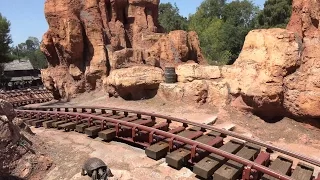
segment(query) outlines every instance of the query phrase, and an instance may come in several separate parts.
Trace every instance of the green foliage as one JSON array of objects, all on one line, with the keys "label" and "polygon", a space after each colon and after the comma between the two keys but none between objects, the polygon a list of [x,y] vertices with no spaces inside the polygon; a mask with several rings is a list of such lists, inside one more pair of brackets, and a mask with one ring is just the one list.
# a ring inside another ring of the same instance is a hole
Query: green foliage
[{"label": "green foliage", "polygon": [[254,19],[258,13],[259,11],[258,7],[256,6],[251,2],[247,0],[241,0],[243,1],[235,0],[225,5],[222,14],[222,19],[226,22],[227,22],[237,27],[252,28],[254,27]]},{"label": "green foliage", "polygon": [[226,4],[226,0],[204,0],[201,4],[199,8],[198,9],[201,13],[201,18],[211,19],[215,17],[220,18],[223,12],[223,8],[224,8]]},{"label": "green foliage", "polygon": [[161,3],[159,7],[159,19],[160,25],[164,28],[166,32],[169,32],[175,30],[186,30],[188,26],[188,24],[187,19],[183,17],[179,14],[179,10],[176,4],[174,4],[174,7],[170,2],[168,3]]},{"label": "green foliage", "polygon": [[209,26],[208,26],[199,34],[199,38],[201,43],[202,50],[207,59],[214,60],[220,60],[218,61],[209,61],[210,64],[226,64],[230,58],[231,54],[229,50],[225,48],[226,45],[222,39],[223,31],[222,32],[223,21],[219,19],[213,19],[212,22],[208,23]]},{"label": "green foliage", "polygon": [[26,41],[26,42],[18,44],[16,47],[12,47],[11,49],[12,55],[16,59],[24,58],[29,59],[33,66],[38,69],[42,69],[47,67],[47,61],[44,55],[41,51],[40,48],[40,44],[39,40],[35,37],[29,37]]},{"label": "green foliage", "polygon": [[290,19],[292,6],[292,0],[267,0],[264,5],[264,9],[260,12],[257,19],[259,29],[260,28],[271,28],[276,27],[281,28],[285,28]]},{"label": "green foliage", "polygon": [[11,37],[9,33],[10,33],[10,25],[11,25],[9,21],[4,17],[3,17],[0,12],[0,63],[7,62],[11,60],[9,55],[8,55],[10,51],[10,46],[9,46],[12,42],[12,41]]},{"label": "green foliage", "polygon": [[48,63],[45,56],[39,48],[35,50],[33,54],[32,52],[30,56],[29,57],[29,58],[31,61],[31,62],[34,66],[35,67],[40,69],[47,68],[47,65]]},{"label": "green foliage", "polygon": [[259,9],[251,2],[247,0],[240,1],[238,0],[228,3],[224,0],[205,0],[200,6],[195,14],[190,16],[189,30],[193,30],[198,33],[202,50],[205,56],[210,64],[232,64],[238,56],[242,48],[246,36],[249,31],[254,28],[256,15]]},{"label": "green foliage", "polygon": [[228,50],[232,53],[228,64],[232,64],[236,59],[240,53],[242,49],[244,42],[245,38],[249,31],[253,29],[255,25],[255,19],[259,11],[258,7],[251,2],[247,0],[241,1],[237,0],[225,5],[222,17],[225,23],[222,28],[223,34],[223,39],[227,45]]}]

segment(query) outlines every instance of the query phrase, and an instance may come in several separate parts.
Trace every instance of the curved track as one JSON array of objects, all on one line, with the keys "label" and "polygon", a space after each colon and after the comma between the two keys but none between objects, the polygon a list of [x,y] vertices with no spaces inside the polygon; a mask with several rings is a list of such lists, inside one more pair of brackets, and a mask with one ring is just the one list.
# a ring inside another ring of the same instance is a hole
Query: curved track
[{"label": "curved track", "polygon": [[[165,157],[167,164],[174,168],[179,169],[184,166],[190,167],[199,178],[208,179],[268,179],[279,179],[316,180],[320,180],[320,173],[317,177],[313,176],[315,167],[320,168],[320,162],[314,159],[267,144],[261,141],[254,140],[232,132],[215,128],[214,127],[168,116],[152,113],[115,108],[101,107],[56,107],[42,106],[40,107],[21,107],[16,109],[17,115],[31,125],[36,127],[53,128],[61,129],[67,131],[75,131],[86,134],[91,137],[98,137],[106,141],[111,141],[115,139],[120,139],[137,144],[141,145],[145,148],[145,152],[148,157],[157,160]],[[298,164],[293,170],[293,159],[298,159]],[[275,155],[277,157],[271,161],[270,157]]]},{"label": "curved track", "polygon": [[12,107],[17,107],[31,104],[47,102],[53,100],[53,97],[50,91],[42,89],[26,89],[24,90],[16,90],[6,91],[0,92],[0,98],[3,99],[7,100],[9,102],[14,106]]}]

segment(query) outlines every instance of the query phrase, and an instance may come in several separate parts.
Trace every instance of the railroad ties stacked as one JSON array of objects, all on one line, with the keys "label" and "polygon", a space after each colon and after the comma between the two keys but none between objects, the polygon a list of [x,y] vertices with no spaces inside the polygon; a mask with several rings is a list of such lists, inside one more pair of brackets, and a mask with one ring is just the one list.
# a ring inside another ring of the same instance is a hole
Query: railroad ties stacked
[{"label": "railroad ties stacked", "polygon": [[[196,123],[185,120],[157,114],[115,108],[97,107],[45,107],[24,107],[23,110],[16,110],[19,117],[23,119],[28,124],[36,127],[53,128],[68,131],[76,131],[87,135],[94,138],[98,137],[106,141],[111,141],[116,139],[120,139],[144,146],[147,157],[157,160],[165,158],[167,164],[172,167],[178,169],[184,167],[188,167],[201,179],[229,180],[242,179],[246,180],[257,179],[270,180],[277,179],[320,180],[320,174],[316,175],[315,168],[320,169],[320,162],[316,160],[255,140],[239,135],[233,132],[217,129],[211,126]],[[293,160],[298,158],[298,164],[294,165]]]},{"label": "railroad ties stacked", "polygon": [[31,104],[47,102],[53,100],[53,96],[51,92],[47,90],[43,89],[26,89],[24,90],[16,90],[6,91],[0,92],[0,99],[4,99],[11,103],[13,106],[14,107],[18,107]]}]

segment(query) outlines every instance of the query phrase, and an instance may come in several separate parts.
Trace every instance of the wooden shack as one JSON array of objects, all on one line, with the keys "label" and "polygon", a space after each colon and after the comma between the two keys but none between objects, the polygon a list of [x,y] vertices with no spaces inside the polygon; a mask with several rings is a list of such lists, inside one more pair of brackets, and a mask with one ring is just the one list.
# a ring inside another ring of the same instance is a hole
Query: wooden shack
[{"label": "wooden shack", "polygon": [[35,69],[29,60],[25,59],[18,59],[20,60],[15,60],[8,63],[3,63],[2,65],[3,71],[0,78],[0,88],[5,90],[20,89],[34,87],[41,86],[42,84],[41,78],[41,74],[39,69]]}]

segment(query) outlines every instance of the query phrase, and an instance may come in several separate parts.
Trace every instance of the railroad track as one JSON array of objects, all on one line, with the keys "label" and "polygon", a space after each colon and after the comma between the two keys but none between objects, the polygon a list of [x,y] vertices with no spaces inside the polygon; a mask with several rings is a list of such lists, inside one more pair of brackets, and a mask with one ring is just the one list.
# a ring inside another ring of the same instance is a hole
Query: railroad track
[{"label": "railroad track", "polygon": [[31,104],[47,102],[53,100],[53,96],[51,92],[47,90],[41,89],[25,89],[23,90],[16,90],[6,91],[0,92],[0,98],[3,99],[7,100],[9,102],[15,107],[23,106]]},{"label": "railroad track", "polygon": [[[287,180],[291,179],[302,180],[320,180],[320,175],[315,175],[315,168],[320,168],[320,162],[314,159],[267,144],[261,141],[255,140],[229,131],[218,129],[214,127],[185,120],[157,114],[116,108],[98,107],[67,107],[41,106],[39,107],[21,107],[16,110],[18,117],[22,118],[27,124],[37,127],[52,128],[68,131],[74,131],[85,134],[93,138],[98,137],[106,141],[111,141],[116,139],[120,139],[143,146],[148,157],[157,160],[164,158],[168,164],[173,168],[179,169],[185,166],[190,167],[199,179],[231,180],[240,179],[248,180],[255,179],[271,180],[276,179],[280,179]],[[297,165],[293,165],[293,159],[298,159]],[[276,155],[275,159],[270,157]]]}]

